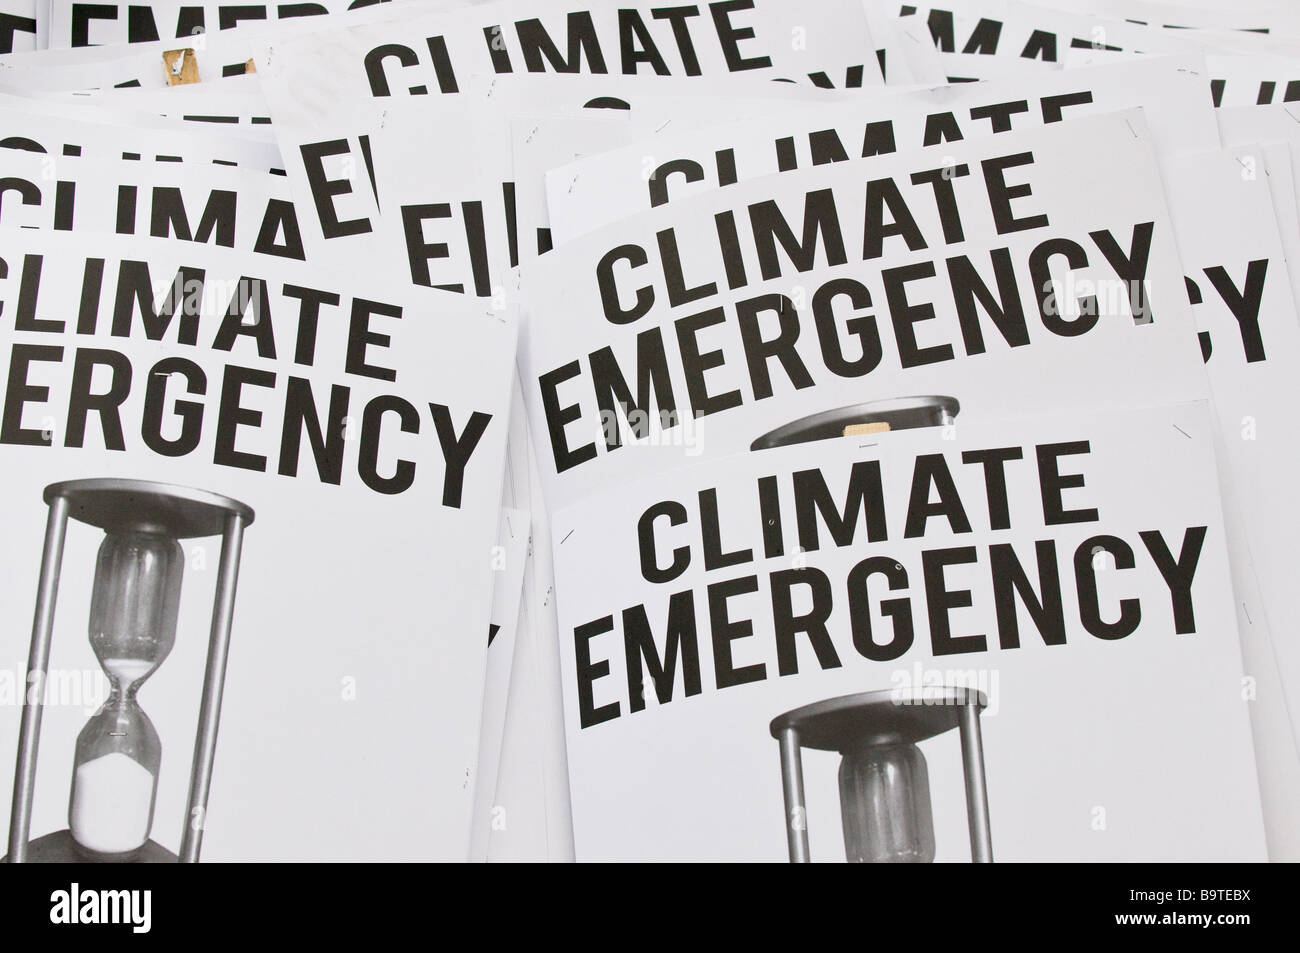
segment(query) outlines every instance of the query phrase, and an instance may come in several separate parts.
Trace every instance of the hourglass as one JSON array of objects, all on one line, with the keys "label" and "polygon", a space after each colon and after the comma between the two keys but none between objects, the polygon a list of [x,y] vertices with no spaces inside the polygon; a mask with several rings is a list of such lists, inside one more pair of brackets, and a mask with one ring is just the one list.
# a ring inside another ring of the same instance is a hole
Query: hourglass
[{"label": "hourglass", "polygon": [[[52,484],[43,494],[49,507],[28,665],[29,685],[44,686],[68,519],[102,529],[90,600],[89,641],[110,682],[110,697],[85,726],[76,741],[69,809],[69,827],[28,842],[42,710],[42,690],[28,691],[23,707],[9,833],[9,862],[105,861],[197,862],[212,772],[243,532],[255,513],[241,502],[201,490],[140,480],[94,479]],[[138,688],[165,661],[175,641],[185,556],[179,540],[218,536],[222,543],[197,735],[191,769],[188,805],[179,857],[150,839],[161,759],[161,744],[154,726],[137,701]]]},{"label": "hourglass", "polygon": [[842,757],[838,778],[846,858],[852,862],[931,862],[936,854],[927,766],[917,743],[957,727],[960,735],[972,861],[992,862],[992,850],[979,711],[988,705],[984,693],[960,687],[945,687],[902,697],[890,689],[829,699],[786,712],[770,722],[771,735],[779,741],[790,862],[809,862],[801,748],[837,751]]},{"label": "hourglass", "polygon": [[753,441],[750,450],[759,450],[843,436],[859,436],[894,430],[946,426],[953,422],[960,409],[957,399],[946,396],[917,396],[870,401],[812,414],[777,428]]}]

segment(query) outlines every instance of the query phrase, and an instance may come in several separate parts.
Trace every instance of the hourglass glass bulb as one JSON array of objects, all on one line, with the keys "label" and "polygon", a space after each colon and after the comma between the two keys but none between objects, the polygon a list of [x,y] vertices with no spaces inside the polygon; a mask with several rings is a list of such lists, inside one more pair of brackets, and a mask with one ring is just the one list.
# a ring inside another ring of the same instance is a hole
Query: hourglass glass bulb
[{"label": "hourglass glass bulb", "polygon": [[129,860],[146,844],[151,826],[162,750],[156,730],[135,699],[136,689],[164,660],[174,645],[183,568],[183,549],[174,538],[144,529],[107,533],[98,553],[91,600],[89,638],[98,659],[113,682],[109,699],[84,727],[77,740],[69,814],[70,829],[75,842],[92,859]]},{"label": "hourglass glass bulb", "polygon": [[77,740],[69,812],[69,826],[73,839],[92,859],[130,860],[147,841],[152,823],[162,748],[155,728],[133,698],[120,698],[115,694],[85,725]]},{"label": "hourglass glass bulb", "polygon": [[175,641],[184,560],[183,549],[175,539],[158,533],[137,530],[107,533],[99,549],[91,599],[89,640],[105,670],[121,689],[138,684],[167,657]]},{"label": "hourglass glass bulb", "polygon": [[839,773],[842,819],[847,859],[851,862],[932,862],[936,853],[927,769],[923,753],[912,743],[873,745],[845,752]]}]

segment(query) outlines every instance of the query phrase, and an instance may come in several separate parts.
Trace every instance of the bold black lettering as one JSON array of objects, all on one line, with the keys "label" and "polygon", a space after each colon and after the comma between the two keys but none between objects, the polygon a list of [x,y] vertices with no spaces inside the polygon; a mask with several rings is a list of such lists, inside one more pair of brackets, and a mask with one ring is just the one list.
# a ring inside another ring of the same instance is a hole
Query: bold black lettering
[{"label": "bold black lettering", "polygon": [[[828,370],[840,377],[856,377],[865,376],[878,367],[883,357],[883,348],[875,316],[861,313],[872,306],[870,291],[861,282],[851,278],[835,278],[821,285],[813,295],[812,310],[824,364]],[[859,341],[862,351],[861,356],[854,360],[847,359],[844,353],[833,305],[834,300],[841,296],[848,297],[851,308],[859,313],[842,321],[845,331]]]},{"label": "bold black lettering", "polygon": [[589,363],[607,449],[612,450],[622,445],[621,429],[618,424],[619,416],[627,422],[635,437],[644,438],[650,435],[650,416],[657,409],[665,426],[675,421],[677,407],[660,327],[654,327],[638,333],[635,362],[637,390],[635,399],[611,347],[600,348],[589,355]]},{"label": "bold black lettering", "polygon": [[642,577],[648,582],[659,584],[670,582],[682,575],[690,565],[690,548],[685,546],[672,550],[672,562],[666,567],[660,567],[657,560],[654,532],[654,524],[657,519],[666,516],[671,526],[684,525],[688,519],[686,508],[678,501],[662,501],[646,509],[638,520],[637,533]]},{"label": "bold black lettering", "polygon": [[[768,364],[774,358],[778,360],[795,390],[813,387],[814,381],[795,348],[800,332],[799,315],[792,301],[786,295],[771,293],[737,302],[737,318],[755,399],[765,399],[774,395]],[[770,340],[763,340],[758,314],[775,313],[779,327],[777,334]]]},{"label": "bold black lettering", "polygon": [[1053,333],[1063,337],[1075,337],[1086,333],[1096,326],[1099,319],[1097,298],[1093,294],[1078,298],[1079,312],[1076,318],[1070,319],[1064,317],[1062,303],[1056,294],[1049,264],[1051,257],[1063,256],[1071,269],[1080,269],[1089,264],[1085,250],[1073,240],[1062,238],[1052,238],[1039,243],[1030,254],[1028,263],[1040,317],[1045,327]]},{"label": "bold black lettering", "polygon": [[[946,519],[952,532],[958,534],[971,532],[971,526],[945,457],[941,454],[922,454],[915,457],[904,538],[924,537],[929,519],[933,517],[942,517]],[[938,500],[930,502],[931,486],[938,490]]]},{"label": "bold black lettering", "polygon": [[771,57],[764,56],[745,58],[739,53],[739,40],[755,38],[755,30],[751,27],[734,27],[729,19],[734,12],[755,8],[753,0],[720,0],[709,4],[709,8],[728,70],[734,72],[766,68],[772,66]]},{"label": "bold black lettering", "polygon": [[1268,265],[1268,259],[1256,259],[1249,262],[1243,288],[1239,291],[1223,266],[1213,266],[1204,270],[1206,275],[1238,323],[1246,363],[1260,362],[1266,360],[1266,353],[1259,325],[1259,319]]},{"label": "bold black lettering", "polygon": [[1007,344],[1012,347],[1023,347],[1031,342],[1009,249],[1001,248],[989,251],[997,288],[996,297],[967,256],[947,258],[946,264],[966,353],[971,355],[985,353],[986,347],[979,315],[981,309],[989,316]]},{"label": "bold black lettering", "polygon": [[1027,197],[1033,193],[1030,184],[1008,185],[1005,180],[1006,169],[1034,164],[1032,151],[982,160],[981,164],[989,199],[990,207],[998,234],[1045,227],[1049,224],[1048,216],[1042,214],[1016,218],[1011,208],[1011,199]]},{"label": "bold black lettering", "polygon": [[1086,484],[1083,474],[1061,474],[1059,468],[1059,457],[1091,453],[1090,442],[1086,440],[1040,445],[1036,448],[1042,504],[1045,524],[1049,526],[1085,522],[1095,522],[1100,518],[1096,508],[1065,510],[1061,491],[1068,488],[1081,488]]},{"label": "bold black lettering", "polygon": [[1176,633],[1181,635],[1196,633],[1195,618],[1191,589],[1207,530],[1205,526],[1188,527],[1185,532],[1179,556],[1175,559],[1161,532],[1157,530],[1145,531],[1139,534],[1170,591]]},{"label": "bold black lettering", "polygon": [[602,311],[606,319],[614,324],[627,324],[637,320],[648,312],[654,303],[654,292],[652,287],[646,285],[635,292],[635,303],[631,309],[625,309],[621,305],[613,271],[616,262],[627,261],[632,269],[647,265],[648,259],[646,251],[638,245],[621,245],[611,250],[602,257],[596,268],[596,278],[602,304]]},{"label": "bold black lettering", "polygon": [[1086,631],[1098,639],[1116,640],[1126,637],[1135,631],[1141,619],[1141,607],[1138,599],[1121,599],[1119,617],[1113,624],[1102,621],[1098,597],[1096,574],[1098,558],[1104,552],[1112,556],[1117,570],[1133,569],[1135,563],[1133,550],[1123,540],[1113,536],[1101,535],[1085,540],[1075,552],[1074,563],[1081,621]]},{"label": "bold black lettering", "polygon": [[328,239],[368,233],[373,230],[369,218],[363,218],[341,221],[332,197],[353,193],[351,181],[348,177],[329,179],[325,173],[324,158],[331,156],[348,155],[351,150],[346,138],[322,142],[302,144],[299,148],[304,163],[306,175],[324,237]]},{"label": "bold black lettering", "polygon": [[378,473],[379,448],[384,415],[390,412],[397,414],[401,433],[419,434],[420,416],[416,407],[402,398],[392,395],[381,395],[370,400],[363,412],[358,453],[358,472],[364,484],[375,492],[390,495],[396,495],[408,489],[414,482],[416,466],[412,461],[400,459],[396,462],[392,476],[384,477]]},{"label": "bold black lettering", "polygon": [[1040,540],[1035,542],[1038,571],[1038,590],[1037,594],[1011,543],[990,545],[990,565],[994,599],[998,622],[999,644],[1002,649],[1019,648],[1020,642],[1017,597],[1029,614],[1045,645],[1061,645],[1066,643],[1066,629],[1059,571],[1054,540]]},{"label": "bold black lettering", "polygon": [[177,376],[185,382],[185,393],[193,395],[205,395],[207,390],[207,379],[202,367],[185,358],[171,357],[162,359],[151,368],[146,384],[141,433],[144,443],[154,452],[165,457],[179,457],[197,449],[202,433],[203,405],[197,401],[176,400],[173,406],[173,413],[181,422],[179,435],[171,440],[162,436],[162,420],[165,407],[167,383]]},{"label": "bold black lettering", "polygon": [[492,418],[491,414],[478,411],[472,412],[462,431],[457,435],[448,406],[437,403],[429,403],[445,465],[443,485],[442,506],[458,509],[461,505],[465,472],[468,462]]},{"label": "bold black lettering", "polygon": [[978,558],[975,547],[958,547],[946,549],[929,550],[922,552],[922,560],[932,651],[937,656],[987,651],[987,640],[983,634],[952,636],[949,615],[951,609],[969,607],[973,604],[971,591],[966,589],[949,590],[944,572],[947,566],[975,563]]},{"label": "bold black lettering", "polygon": [[639,605],[623,610],[622,617],[630,712],[645,709],[644,682],[647,667],[659,704],[666,704],[672,700],[679,660],[683,677],[684,698],[698,695],[702,690],[693,590],[686,590],[669,596],[666,638],[663,656],[659,655],[644,605]]},{"label": "bold black lettering", "polygon": [[275,359],[276,353],[270,310],[269,293],[264,280],[241,276],[225,312],[212,344],[214,350],[231,351],[237,338],[241,336],[249,336],[256,340],[259,358]]},{"label": "bold black lettering", "polygon": [[742,396],[738,389],[715,395],[709,394],[705,376],[707,371],[725,364],[724,354],[721,350],[701,351],[697,335],[704,329],[726,323],[724,308],[718,307],[679,319],[674,323],[690,404],[695,417],[706,416],[742,405]]},{"label": "bold black lettering", "polygon": [[978,464],[983,466],[990,525],[991,530],[1005,530],[1010,528],[1009,506],[1005,474],[1005,463],[1010,460],[1023,459],[1023,453],[1020,447],[1008,447],[962,452],[962,462],[966,464]]},{"label": "bold black lettering", "polygon": [[613,616],[605,616],[600,619],[577,626],[574,630],[575,663],[581,728],[586,728],[618,717],[621,713],[619,703],[613,702],[597,708],[594,703],[593,683],[597,679],[610,674],[610,666],[608,660],[592,663],[590,642],[596,636],[613,630]]},{"label": "bold black lettering", "polygon": [[766,668],[762,663],[735,667],[733,654],[733,641],[753,636],[753,625],[751,620],[730,620],[727,600],[732,597],[758,591],[758,581],[755,575],[716,583],[708,586],[707,591],[711,630],[716,686],[721,689],[762,680],[766,677]]},{"label": "bold black lettering", "polygon": [[579,361],[575,360],[539,376],[538,381],[552,452],[557,473],[562,473],[597,456],[597,448],[594,442],[570,450],[564,430],[566,425],[582,418],[581,405],[573,404],[561,407],[559,403],[558,386],[581,375],[581,369]]},{"label": "bold black lettering", "polygon": [[323,424],[314,399],[310,380],[290,376],[287,380],[285,407],[278,471],[281,476],[297,477],[302,435],[306,431],[319,478],[324,484],[341,485],[345,441],[345,429],[350,397],[350,388],[336,384],[331,386],[329,405]]},{"label": "bold black lettering", "polygon": [[[76,351],[71,383],[64,446],[81,448],[84,444],[87,417],[92,411],[99,415],[105,450],[125,451],[120,408],[130,392],[132,377],[132,367],[128,357],[116,351],[91,348],[80,348]],[[96,366],[108,368],[110,374],[108,390],[101,394],[92,394],[91,388]]]},{"label": "bold black lettering", "polygon": [[244,386],[274,388],[276,375],[270,371],[227,364],[225,368],[219,406],[215,439],[214,463],[264,473],[267,465],[266,457],[237,450],[235,446],[238,428],[242,426],[260,427],[263,413],[241,405]]},{"label": "bold black lettering", "polygon": [[874,556],[864,559],[852,567],[847,579],[850,609],[850,623],[855,650],[864,658],[873,661],[891,661],[900,657],[910,649],[914,641],[914,623],[909,598],[903,597],[881,600],[880,605],[881,614],[891,620],[891,639],[884,644],[875,642],[871,620],[871,608],[867,584],[870,577],[877,574],[884,576],[890,591],[906,590],[908,583],[907,573],[903,566],[892,558],[884,556]]},{"label": "bold black lettering", "polygon": [[[827,627],[833,604],[833,596],[830,581],[825,573],[815,568],[800,568],[773,572],[770,577],[773,612],[773,623],[778,659],[778,671],[781,676],[798,674],[798,661],[796,636],[801,633],[806,635],[822,670],[842,667]],[[808,586],[812,606],[803,614],[794,614],[791,590],[797,585]]]},{"label": "bold black lettering", "polygon": [[797,238],[775,201],[765,201],[749,206],[749,215],[762,276],[766,281],[781,276],[782,269],[775,249],[778,242],[788,259],[801,274],[815,268],[819,239],[825,247],[827,266],[845,265],[847,259],[832,189],[824,189],[806,193],[801,238]]},{"label": "bold black lettering", "polygon": [[537,73],[546,71],[545,59],[556,73],[580,73],[584,57],[592,74],[603,74],[607,72],[591,13],[586,10],[567,14],[567,56],[562,56],[539,19],[534,18],[518,21],[515,25],[527,71]]},{"label": "bold black lettering", "polygon": [[63,359],[63,347],[14,343],[12,347],[4,401],[3,415],[0,419],[0,443],[30,446],[51,446],[53,433],[44,429],[23,428],[22,417],[25,405],[29,403],[46,403],[49,398],[49,386],[28,384],[28,375],[31,364],[37,362],[59,363]]},{"label": "bold black lettering", "polygon": [[402,317],[402,307],[363,299],[357,297],[353,301],[350,316],[348,340],[345,363],[346,373],[387,381],[396,381],[396,370],[369,363],[367,351],[372,346],[386,348],[390,346],[391,336],[371,329],[370,321],[376,315],[397,319]]},{"label": "bold black lettering", "polygon": [[[905,202],[895,182],[890,178],[870,181],[866,187],[863,260],[873,260],[882,256],[884,238],[900,235],[913,252],[927,247],[920,229]],[[886,209],[891,217],[891,221],[885,222]]]},{"label": "bold black lettering", "polygon": [[134,315],[138,312],[148,339],[156,341],[162,339],[179,307],[181,315],[178,325],[177,339],[179,344],[193,346],[197,344],[199,315],[205,274],[203,270],[182,266],[177,272],[170,290],[156,311],[153,302],[153,284],[150,278],[148,261],[123,260],[120,264],[111,330],[112,336],[127,337],[131,335]]},{"label": "bold black lettering", "polygon": [[1146,294],[1145,281],[1153,235],[1154,222],[1135,224],[1129,252],[1125,253],[1108,230],[1091,232],[1090,236],[1095,242],[1120,279],[1129,282],[1129,299],[1135,323],[1144,324],[1153,320]]},{"label": "bold black lettering", "polygon": [[879,461],[856,461],[851,467],[845,501],[842,507],[836,507],[822,471],[815,469],[796,471],[792,475],[799,543],[803,551],[815,551],[821,548],[818,525],[825,525],[837,547],[853,545],[859,523],[865,526],[868,542],[877,542],[887,537],[881,470]]},{"label": "bold black lettering", "polygon": [[882,270],[881,276],[886,292],[886,300],[894,330],[901,366],[907,368],[955,359],[955,353],[950,343],[923,347],[918,344],[915,325],[935,319],[937,315],[931,302],[913,304],[908,301],[906,283],[936,276],[934,262],[924,261],[910,265]]}]

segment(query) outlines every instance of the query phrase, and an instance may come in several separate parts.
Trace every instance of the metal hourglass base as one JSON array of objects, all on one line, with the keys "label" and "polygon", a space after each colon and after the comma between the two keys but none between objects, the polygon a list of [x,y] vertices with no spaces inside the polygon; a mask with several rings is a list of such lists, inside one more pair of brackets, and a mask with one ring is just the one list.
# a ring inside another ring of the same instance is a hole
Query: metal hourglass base
[{"label": "metal hourglass base", "polygon": [[[27,863],[78,863],[119,862],[111,855],[96,854],[77,846],[68,830],[60,830],[30,841],[27,851]],[[178,863],[178,856],[150,839],[144,845],[128,863]],[[7,855],[0,862],[8,862]]]}]

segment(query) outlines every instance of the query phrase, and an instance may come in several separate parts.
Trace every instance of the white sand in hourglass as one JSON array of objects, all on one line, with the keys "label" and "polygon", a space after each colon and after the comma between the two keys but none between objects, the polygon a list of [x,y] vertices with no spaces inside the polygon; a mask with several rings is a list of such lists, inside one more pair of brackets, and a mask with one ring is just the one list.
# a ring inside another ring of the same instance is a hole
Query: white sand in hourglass
[{"label": "white sand in hourglass", "polygon": [[102,664],[105,671],[121,680],[123,687],[130,686],[149,673],[155,666],[155,662],[148,659],[110,658],[104,660]]},{"label": "white sand in hourglass", "polygon": [[103,853],[119,853],[139,848],[147,839],[154,788],[155,777],[136,761],[121,752],[114,752],[82,764],[76,771],[70,827],[75,840],[84,847]]}]

